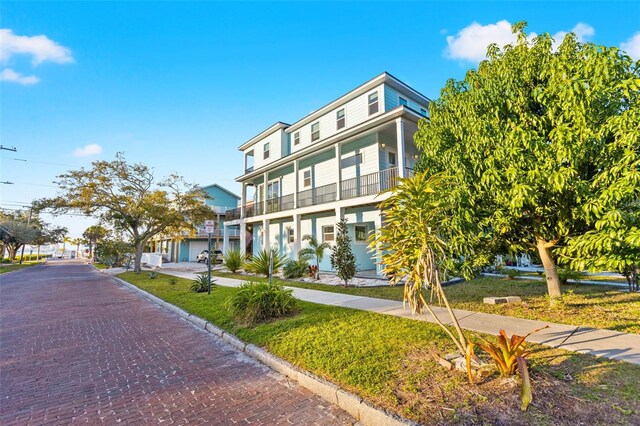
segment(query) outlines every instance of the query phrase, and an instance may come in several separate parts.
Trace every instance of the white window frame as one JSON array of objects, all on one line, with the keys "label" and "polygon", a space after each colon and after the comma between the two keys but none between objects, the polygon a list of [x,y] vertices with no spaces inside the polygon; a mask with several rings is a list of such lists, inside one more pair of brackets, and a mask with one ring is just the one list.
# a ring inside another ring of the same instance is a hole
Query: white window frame
[{"label": "white window frame", "polygon": [[[335,226],[333,225],[324,225],[326,226],[322,226],[323,243],[324,242],[334,242],[335,240]],[[329,234],[331,237],[329,240],[327,237]],[[330,227],[331,231],[329,233],[329,229]]]},{"label": "white window frame", "polygon": [[[354,231],[355,235],[355,242],[358,243],[365,243],[367,242],[368,228],[366,225],[355,225]],[[364,237],[363,239],[359,239],[359,230],[363,233]]]},{"label": "white window frame", "polygon": [[[346,127],[346,115],[345,110],[346,109],[342,108],[336,112],[336,130],[338,130],[342,129]],[[342,113],[342,116],[339,115]]]},{"label": "white window frame", "polygon": [[374,92],[369,94],[368,97],[368,115],[372,115],[378,113],[379,111],[379,99],[378,92],[376,91]]},{"label": "white window frame", "polygon": [[[320,133],[319,120],[311,125],[311,140],[312,142],[316,141],[320,139]],[[317,128],[314,132],[314,128],[315,125]]]},{"label": "white window frame", "polygon": [[295,232],[294,228],[289,228],[288,231],[288,241],[290,244],[295,242]]},{"label": "white window frame", "polygon": [[268,159],[270,156],[270,143],[268,142],[264,144],[263,149],[263,159]]},{"label": "white window frame", "polygon": [[298,131],[294,133],[294,146],[299,145],[300,143],[300,136],[299,131]]},{"label": "white window frame", "polygon": [[[311,170],[310,168],[302,171],[303,179],[303,188],[307,188],[311,187],[312,179],[311,180],[312,174],[311,175]],[[307,178],[306,175],[308,172],[309,176]],[[308,178],[308,183],[307,181]]]}]

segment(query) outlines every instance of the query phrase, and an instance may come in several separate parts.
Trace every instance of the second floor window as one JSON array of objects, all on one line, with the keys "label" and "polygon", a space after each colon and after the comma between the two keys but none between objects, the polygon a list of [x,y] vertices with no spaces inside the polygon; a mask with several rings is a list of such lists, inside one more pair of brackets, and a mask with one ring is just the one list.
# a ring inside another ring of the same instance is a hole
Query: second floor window
[{"label": "second floor window", "polygon": [[288,237],[289,243],[294,243],[295,241],[295,235],[294,230],[293,228],[289,228],[288,231]]},{"label": "second floor window", "polygon": [[311,129],[311,139],[312,141],[316,141],[320,139],[320,135],[319,122],[315,122],[317,123],[312,124]]},{"label": "second floor window", "polygon": [[407,100],[401,97],[399,97],[399,104],[405,106],[407,106],[408,105]]},{"label": "second floor window", "polygon": [[311,186],[311,170],[305,170],[303,173],[303,187],[306,188]]},{"label": "second floor window", "polygon": [[297,145],[299,145],[300,141],[300,137],[299,132],[295,132],[294,135],[294,146]]},{"label": "second floor window", "polygon": [[264,146],[263,155],[263,159],[268,159],[270,155],[270,143],[266,143]]},{"label": "second floor window", "polygon": [[343,109],[341,109],[337,111],[337,117],[336,115],[337,123],[337,130],[341,129],[345,127],[345,110]]},{"label": "second floor window", "polygon": [[378,93],[376,92],[374,93],[369,94],[368,99],[368,109],[369,115],[375,114],[379,111],[378,102]]}]

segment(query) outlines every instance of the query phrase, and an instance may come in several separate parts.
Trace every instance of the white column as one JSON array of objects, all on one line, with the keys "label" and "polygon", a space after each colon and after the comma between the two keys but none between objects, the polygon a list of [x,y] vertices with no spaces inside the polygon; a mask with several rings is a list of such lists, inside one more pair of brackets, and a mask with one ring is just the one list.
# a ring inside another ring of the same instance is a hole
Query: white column
[{"label": "white column", "polygon": [[[294,195],[294,208],[298,208],[298,202],[299,180],[299,162],[298,160],[294,160],[294,174],[295,178]],[[297,236],[297,232],[296,235],[296,241],[298,240]]]},{"label": "white column", "polygon": [[243,182],[241,185],[241,207],[240,205],[241,210],[241,214],[240,218],[244,220],[245,214],[246,194],[246,184]]},{"label": "white column", "polygon": [[246,229],[246,225],[243,218],[240,221],[240,249],[241,253],[246,253],[246,238],[247,234]]},{"label": "white column", "polygon": [[266,214],[267,210],[267,196],[268,176],[268,172],[264,172],[264,184],[263,188],[264,192],[262,210],[262,214]]},{"label": "white column", "polygon": [[335,145],[336,167],[336,173],[337,179],[336,192],[337,190],[336,196],[336,200],[340,200],[341,198],[341,185],[342,181],[341,166],[341,151],[340,146],[338,143]]},{"label": "white column", "polygon": [[335,210],[336,224],[344,217],[345,209],[340,207],[336,207]]},{"label": "white column", "polygon": [[294,235],[293,256],[296,257],[299,252],[301,248],[302,235],[301,234],[301,216],[295,213],[293,216]]},{"label": "white column", "polygon": [[267,250],[271,249],[270,239],[269,230],[269,226],[270,222],[268,219],[264,219],[263,222],[263,242],[262,240],[263,245],[262,249],[267,249]]},{"label": "white column", "polygon": [[401,117],[396,120],[397,144],[397,158],[398,176],[404,178],[406,174],[405,169],[405,152],[404,129],[404,122]]},{"label": "white column", "polygon": [[[382,253],[378,246],[374,254],[373,252],[373,256],[375,256],[376,270],[376,274],[381,275],[382,273],[382,266],[381,262],[382,258]],[[381,212],[375,217],[374,223],[374,227],[375,227],[374,231],[377,236],[380,232],[382,227],[382,217]]]},{"label": "white column", "polygon": [[229,226],[225,226],[223,232],[223,250],[222,250],[225,255],[228,253],[229,247],[229,238],[230,230],[231,230]]}]

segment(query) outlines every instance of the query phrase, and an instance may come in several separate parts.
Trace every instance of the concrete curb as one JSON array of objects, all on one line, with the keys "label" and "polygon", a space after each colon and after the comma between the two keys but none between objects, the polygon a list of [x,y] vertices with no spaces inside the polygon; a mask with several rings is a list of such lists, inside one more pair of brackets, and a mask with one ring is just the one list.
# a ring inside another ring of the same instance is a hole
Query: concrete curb
[{"label": "concrete curb", "polygon": [[322,379],[305,370],[299,368],[261,348],[252,344],[247,344],[233,335],[208,322],[201,318],[191,314],[117,277],[112,277],[116,282],[132,291],[174,313],[193,324],[199,329],[210,333],[219,337],[227,343],[275,371],[296,381],[301,386],[329,402],[336,405],[348,413],[362,424],[366,426],[421,426],[417,423],[403,418],[374,405],[328,381]]}]

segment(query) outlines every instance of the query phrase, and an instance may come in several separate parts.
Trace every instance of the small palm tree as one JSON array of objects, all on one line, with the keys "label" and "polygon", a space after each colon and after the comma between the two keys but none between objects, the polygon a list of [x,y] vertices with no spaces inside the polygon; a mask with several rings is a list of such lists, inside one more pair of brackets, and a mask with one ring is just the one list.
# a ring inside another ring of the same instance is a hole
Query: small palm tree
[{"label": "small palm tree", "polygon": [[310,259],[315,258],[317,267],[316,271],[316,275],[315,279],[320,280],[319,265],[322,261],[324,254],[325,249],[329,249],[330,245],[326,242],[320,243],[317,238],[309,234],[305,234],[302,239],[304,241],[308,241],[309,247],[300,250],[297,256],[301,259]]}]

